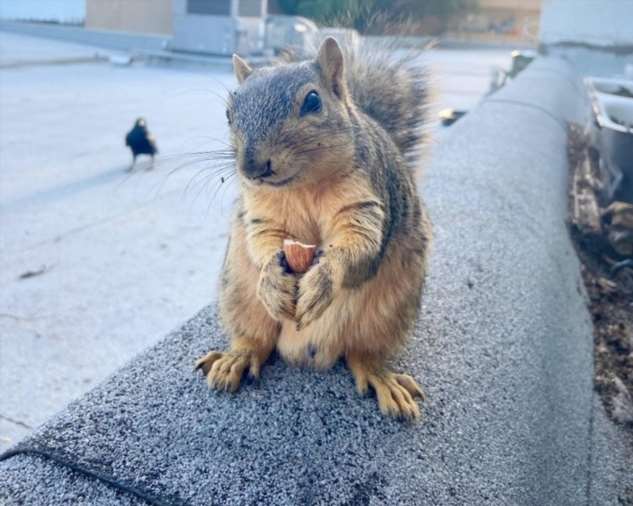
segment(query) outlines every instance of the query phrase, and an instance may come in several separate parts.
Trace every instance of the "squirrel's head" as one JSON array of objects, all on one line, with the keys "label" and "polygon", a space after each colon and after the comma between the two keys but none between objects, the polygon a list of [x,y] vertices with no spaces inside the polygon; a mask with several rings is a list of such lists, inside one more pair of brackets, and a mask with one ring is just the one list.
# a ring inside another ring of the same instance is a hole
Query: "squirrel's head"
[{"label": "squirrel's head", "polygon": [[349,168],[354,154],[352,126],[349,114],[350,101],[346,83],[343,52],[334,38],[327,38],[321,46],[315,60],[254,69],[238,56],[233,56],[234,71],[240,85],[238,89],[230,94],[227,111],[232,143],[235,150],[238,170],[243,180],[249,185],[264,185],[274,188],[316,183],[337,172]]}]

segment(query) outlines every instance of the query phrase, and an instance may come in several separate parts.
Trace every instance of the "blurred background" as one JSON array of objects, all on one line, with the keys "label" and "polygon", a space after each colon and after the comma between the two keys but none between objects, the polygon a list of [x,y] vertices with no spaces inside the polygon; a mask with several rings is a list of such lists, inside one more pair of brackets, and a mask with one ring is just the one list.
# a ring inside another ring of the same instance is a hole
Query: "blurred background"
[{"label": "blurred background", "polygon": [[[91,29],[100,29],[175,36],[175,47],[179,46],[178,37],[187,25],[202,27],[205,23],[196,16],[205,15],[234,17],[232,22],[241,26],[237,33],[190,34],[199,40],[212,37],[246,39],[235,42],[253,46],[241,51],[263,49],[265,42],[262,33],[262,20],[272,22],[269,16],[299,16],[320,24],[344,26],[366,33],[383,34],[390,31],[398,31],[398,25],[406,19],[413,27],[417,35],[447,35],[463,40],[492,41],[530,41],[537,37],[541,0],[210,0],[25,0],[15,1],[5,0],[2,5],[2,18],[42,22],[72,24]],[[247,34],[252,28],[258,36]]]},{"label": "blurred background", "polygon": [[[234,51],[259,64],[289,46],[301,50],[322,34],[396,39],[403,48],[429,48],[422,57],[432,71],[436,97],[430,124],[435,143],[442,141],[441,117],[448,124],[510,78],[532,57],[539,31],[557,37],[556,1],[546,29],[539,27],[542,6],[538,0],[0,0],[0,276],[0,451],[17,440],[215,299],[218,274],[226,244],[231,205],[236,192],[235,178],[219,176],[207,154],[228,140],[223,99],[235,84],[229,58]],[[139,156],[134,167],[126,136],[139,116],[144,118],[145,134],[157,151],[156,157]]]}]

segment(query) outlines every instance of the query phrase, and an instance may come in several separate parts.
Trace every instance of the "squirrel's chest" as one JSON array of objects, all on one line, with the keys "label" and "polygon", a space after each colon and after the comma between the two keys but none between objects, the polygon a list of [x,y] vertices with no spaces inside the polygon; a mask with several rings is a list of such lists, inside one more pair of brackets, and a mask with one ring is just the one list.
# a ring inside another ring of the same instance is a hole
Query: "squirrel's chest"
[{"label": "squirrel's chest", "polygon": [[246,201],[248,213],[252,218],[261,218],[284,230],[288,237],[310,244],[320,244],[327,235],[334,211],[340,207],[337,203],[332,201],[331,192],[322,191],[318,194],[306,190],[296,189],[288,192],[271,192],[260,198],[253,198]]},{"label": "squirrel's chest", "polygon": [[320,244],[323,236],[322,226],[318,216],[319,215],[307,206],[300,208],[296,208],[285,216],[283,224],[290,237],[305,243],[314,244]]},{"label": "squirrel's chest", "polygon": [[281,206],[282,212],[278,217],[284,229],[290,237],[305,243],[314,244],[320,244],[325,232],[327,220],[327,213],[323,212],[322,202],[304,194],[298,194],[298,195],[287,197]]}]

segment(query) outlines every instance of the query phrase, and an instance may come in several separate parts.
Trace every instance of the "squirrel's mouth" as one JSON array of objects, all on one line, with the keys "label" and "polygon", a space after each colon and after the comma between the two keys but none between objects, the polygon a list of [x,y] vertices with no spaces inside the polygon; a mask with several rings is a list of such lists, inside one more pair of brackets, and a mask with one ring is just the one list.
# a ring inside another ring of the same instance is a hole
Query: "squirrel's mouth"
[{"label": "squirrel's mouth", "polygon": [[296,178],[297,174],[277,181],[271,180],[267,178],[259,178],[255,179],[256,183],[261,185],[262,184],[277,187],[285,186],[286,185]]},{"label": "squirrel's mouth", "polygon": [[296,176],[292,176],[278,181],[262,180],[264,184],[268,184],[274,186],[283,186],[287,184],[292,181],[295,177]]},{"label": "squirrel's mouth", "polygon": [[283,179],[279,179],[279,174],[274,170],[270,159],[266,164],[257,165],[253,164],[242,168],[241,172],[251,184],[259,185],[267,185],[275,187],[285,186],[293,180],[297,175],[297,173]]}]

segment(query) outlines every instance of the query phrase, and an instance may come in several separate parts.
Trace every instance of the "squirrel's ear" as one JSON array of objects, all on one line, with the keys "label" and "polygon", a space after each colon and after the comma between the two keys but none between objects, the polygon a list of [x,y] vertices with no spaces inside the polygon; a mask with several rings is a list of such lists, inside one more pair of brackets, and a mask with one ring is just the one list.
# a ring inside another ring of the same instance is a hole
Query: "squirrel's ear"
[{"label": "squirrel's ear", "polygon": [[252,69],[245,60],[244,60],[236,54],[233,54],[232,59],[234,70],[234,72],[239,84],[240,84],[252,73]]},{"label": "squirrel's ear", "polygon": [[321,45],[319,50],[317,60],[321,70],[322,75],[327,85],[337,96],[341,97],[344,86],[344,60],[342,51],[337,41],[332,37],[327,37]]}]

